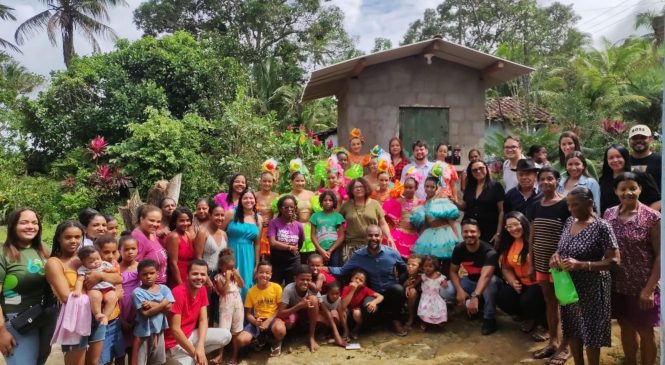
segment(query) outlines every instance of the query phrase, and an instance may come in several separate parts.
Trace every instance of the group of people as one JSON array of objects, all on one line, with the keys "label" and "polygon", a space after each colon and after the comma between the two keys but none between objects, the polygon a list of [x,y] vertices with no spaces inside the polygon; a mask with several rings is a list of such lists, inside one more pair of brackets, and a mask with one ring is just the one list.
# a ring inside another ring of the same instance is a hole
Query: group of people
[{"label": "group of people", "polygon": [[[278,162],[269,158],[262,166],[258,191],[252,191],[244,174],[232,175],[227,191],[198,201],[193,212],[167,197],[158,206],[143,205],[133,231],[118,233],[118,221],[91,208],[81,212],[78,221],[63,221],[56,229],[50,253],[43,242],[39,213],[27,207],[9,214],[7,237],[0,260],[0,350],[9,364],[44,364],[53,344],[61,345],[66,364],[164,364],[220,364],[227,346],[230,364],[237,364],[243,347],[268,348],[270,356],[280,356],[283,338],[290,332],[302,330],[311,351],[316,351],[321,341],[345,347],[382,320],[389,324],[396,335],[405,336],[414,328],[442,328],[448,320],[448,309],[459,308],[471,317],[482,316],[481,334],[489,335],[497,331],[496,308],[520,320],[520,329],[546,345],[531,355],[550,364],[563,364],[572,355],[576,364],[592,363],[598,365],[601,347],[610,345],[611,318],[618,319],[626,364],[653,364],[657,355],[654,330],[659,321],[660,155],[650,152],[651,130],[640,124],[629,130],[629,148],[616,144],[606,149],[600,178],[582,152],[578,136],[565,131],[559,139],[559,161],[550,164],[544,146],[531,146],[527,158],[517,137],[504,139],[505,158],[501,181],[494,181],[478,150],[468,151],[468,167],[460,173],[447,161],[447,145],[436,146],[436,161],[428,161],[428,144],[417,140],[411,147],[413,162],[408,159],[398,138],[390,139],[387,151],[376,145],[369,154],[361,154],[365,139],[357,128],[352,131],[348,150],[339,147],[329,159],[316,165],[313,176],[299,159],[291,160],[286,171],[292,188],[283,194],[272,191],[279,178]],[[569,272],[579,298],[575,303],[559,305],[551,270]],[[557,333],[560,320],[564,334]]]}]

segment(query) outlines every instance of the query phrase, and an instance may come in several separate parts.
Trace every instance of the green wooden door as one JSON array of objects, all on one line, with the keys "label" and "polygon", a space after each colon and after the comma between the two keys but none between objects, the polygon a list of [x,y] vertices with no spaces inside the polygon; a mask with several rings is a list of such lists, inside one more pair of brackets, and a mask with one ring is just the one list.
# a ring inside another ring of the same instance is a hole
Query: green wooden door
[{"label": "green wooden door", "polygon": [[405,107],[400,107],[399,126],[399,136],[403,144],[405,153],[411,158],[412,152],[412,144],[417,140],[424,140],[427,142],[429,151],[429,160],[435,160],[435,148],[440,143],[449,144],[449,108]]}]

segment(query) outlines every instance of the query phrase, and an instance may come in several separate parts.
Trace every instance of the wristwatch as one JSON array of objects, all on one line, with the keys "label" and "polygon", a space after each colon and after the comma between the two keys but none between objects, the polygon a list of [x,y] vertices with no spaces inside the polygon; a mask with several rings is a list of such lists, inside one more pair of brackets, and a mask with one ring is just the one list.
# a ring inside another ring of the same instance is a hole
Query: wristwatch
[{"label": "wristwatch", "polygon": [[478,296],[478,294],[474,291],[473,291],[470,296],[472,299],[475,298],[479,297]]}]

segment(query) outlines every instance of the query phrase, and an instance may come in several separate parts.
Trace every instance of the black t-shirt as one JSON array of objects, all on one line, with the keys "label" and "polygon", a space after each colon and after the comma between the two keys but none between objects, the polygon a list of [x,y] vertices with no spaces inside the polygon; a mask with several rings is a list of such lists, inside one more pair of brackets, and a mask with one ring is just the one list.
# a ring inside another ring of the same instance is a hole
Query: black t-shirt
[{"label": "black t-shirt", "polygon": [[505,192],[503,186],[498,182],[494,181],[490,181],[487,186],[482,191],[480,195],[476,198],[475,193],[475,188],[468,187],[463,194],[463,199],[466,204],[464,212],[464,218],[474,218],[479,222],[480,226],[481,240],[489,241],[495,234],[497,230],[499,211],[497,204],[505,200]]},{"label": "black t-shirt", "polygon": [[468,278],[473,281],[478,282],[483,266],[493,266],[496,270],[498,267],[498,254],[490,244],[481,240],[478,249],[474,252],[469,252],[465,243],[463,242],[457,244],[452,252],[451,263],[457,265],[462,265],[468,274]]},{"label": "black t-shirt", "polygon": [[654,179],[660,193],[661,175],[661,163],[662,159],[661,154],[653,153],[648,156],[643,158],[636,158],[630,155],[630,161],[633,171],[645,172],[651,175]]}]

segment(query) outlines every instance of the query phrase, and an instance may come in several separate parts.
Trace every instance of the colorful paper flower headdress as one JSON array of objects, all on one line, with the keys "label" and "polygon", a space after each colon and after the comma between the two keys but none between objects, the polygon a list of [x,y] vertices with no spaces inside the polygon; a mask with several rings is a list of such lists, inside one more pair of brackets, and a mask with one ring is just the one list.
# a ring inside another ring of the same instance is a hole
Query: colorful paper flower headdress
[{"label": "colorful paper flower headdress", "polygon": [[296,173],[294,172],[299,172],[304,175],[307,176],[309,172],[308,171],[302,160],[303,159],[297,158],[296,159],[292,159],[289,164],[289,170],[291,174]]},{"label": "colorful paper flower headdress", "polygon": [[390,179],[392,180],[395,174],[395,170],[392,164],[387,160],[383,158],[379,158],[377,162],[377,170],[379,174],[383,173],[387,173],[388,174]]},{"label": "colorful paper flower headdress", "polygon": [[279,179],[279,172],[277,169],[278,161],[272,158],[269,159],[263,162],[261,169],[261,173],[268,173],[272,175],[273,175],[274,179],[277,180]]},{"label": "colorful paper flower headdress", "polygon": [[418,184],[419,185],[421,184],[423,180],[423,176],[422,175],[415,167],[416,166],[412,166],[406,170],[405,175],[405,181],[409,178],[413,178]]},{"label": "colorful paper flower headdress", "polygon": [[366,143],[365,142],[365,140],[360,129],[356,128],[353,128],[350,133],[350,140],[354,139],[355,138],[359,138],[362,144]]},{"label": "colorful paper flower headdress", "polygon": [[326,170],[329,173],[333,173],[337,175],[338,176],[343,176],[344,174],[344,170],[340,164],[331,158],[327,159]]}]

